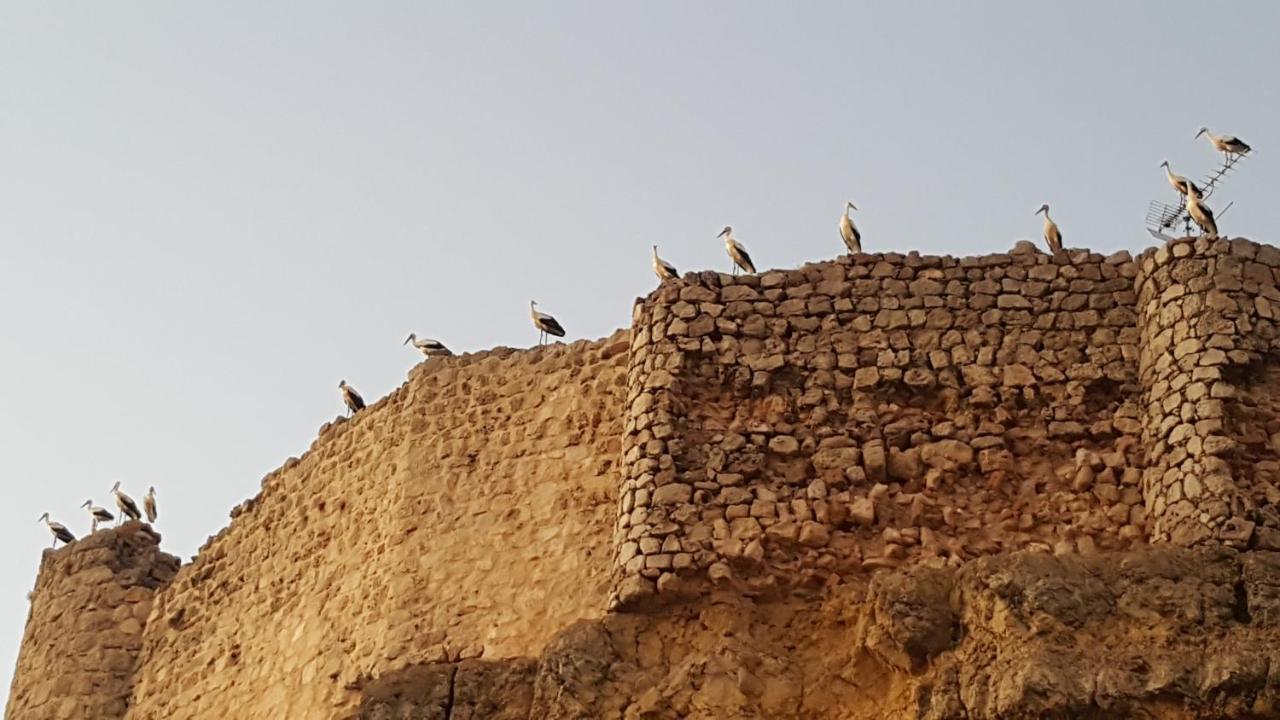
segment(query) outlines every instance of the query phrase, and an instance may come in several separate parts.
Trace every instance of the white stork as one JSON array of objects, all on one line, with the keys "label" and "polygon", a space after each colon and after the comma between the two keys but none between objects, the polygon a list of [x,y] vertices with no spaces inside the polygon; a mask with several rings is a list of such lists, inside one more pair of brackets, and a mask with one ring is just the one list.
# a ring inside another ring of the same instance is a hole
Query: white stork
[{"label": "white stork", "polygon": [[1183,176],[1172,174],[1169,162],[1166,160],[1160,165],[1165,169],[1167,178],[1172,187],[1181,195],[1185,196],[1188,192],[1188,185],[1196,189],[1197,192],[1201,192],[1194,182]]},{"label": "white stork", "polygon": [[119,520],[123,521],[126,515],[132,520],[140,520],[142,515],[133,499],[120,490],[120,482],[116,481],[111,490],[115,497],[117,506],[120,513]]},{"label": "white stork", "polygon": [[81,508],[87,508],[92,520],[91,530],[91,534],[95,532],[100,522],[109,522],[113,520],[114,516],[110,511],[103,507],[94,505],[92,500],[88,499],[82,504]]},{"label": "white stork", "polygon": [[659,257],[656,250],[656,245],[652,245],[652,263],[653,269],[660,282],[678,278],[678,272],[675,266]]},{"label": "white stork", "polygon": [[1186,197],[1186,208],[1190,217],[1202,230],[1206,234],[1214,237],[1218,236],[1218,231],[1212,210],[1203,202],[1198,189],[1191,187]]},{"label": "white stork", "polygon": [[736,275],[739,268],[748,273],[755,273],[756,269],[747,251],[743,245],[732,237],[732,226],[726,226],[717,237],[724,237],[727,251],[733,263],[733,274]]},{"label": "white stork", "polygon": [[38,520],[38,522],[45,522],[54,538],[51,547],[56,547],[57,541],[62,541],[65,545],[75,541],[75,537],[63,524],[49,520],[49,513],[45,512]]},{"label": "white stork", "polygon": [[441,342],[437,340],[428,338],[418,339],[415,333],[410,333],[404,344],[412,343],[426,358],[438,356],[451,356],[452,352]]},{"label": "white stork", "polygon": [[1209,141],[1217,150],[1225,154],[1228,160],[1232,159],[1232,156],[1237,156],[1245,154],[1251,151],[1251,147],[1248,144],[1236,137],[1228,135],[1218,136],[1211,133],[1207,127],[1202,127],[1197,134],[1196,139],[1202,135],[1207,135]]},{"label": "white stork", "polygon": [[853,222],[850,215],[850,210],[857,210],[856,206],[850,201],[846,203],[845,210],[839,221],[839,232],[844,242],[850,253],[857,254],[863,252],[860,244],[861,236],[859,231]]},{"label": "white stork", "polygon": [[343,400],[348,409],[348,415],[351,415],[365,408],[365,402],[359,393],[343,379],[338,386],[341,392]]},{"label": "white stork", "polygon": [[1048,204],[1044,204],[1035,214],[1044,214],[1044,238],[1049,248],[1054,255],[1058,254],[1063,250],[1062,241],[1062,234],[1056,223],[1050,217]]},{"label": "white stork", "polygon": [[540,331],[539,344],[544,344],[548,336],[564,337],[566,333],[564,329],[556,319],[550,315],[536,310],[536,301],[531,300],[530,305],[531,319],[536,328]]},{"label": "white stork", "polygon": [[144,497],[143,506],[147,519],[149,523],[154,523],[158,515],[156,501],[154,486],[150,486],[147,493]]}]

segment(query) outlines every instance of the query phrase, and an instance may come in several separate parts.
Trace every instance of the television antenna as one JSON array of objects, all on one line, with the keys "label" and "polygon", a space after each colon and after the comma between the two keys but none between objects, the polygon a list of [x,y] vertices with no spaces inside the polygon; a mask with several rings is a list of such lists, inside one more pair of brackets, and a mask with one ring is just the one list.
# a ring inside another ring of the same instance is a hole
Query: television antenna
[{"label": "television antenna", "polygon": [[[1149,205],[1145,220],[1148,231],[1155,239],[1168,242],[1177,239],[1166,232],[1182,225],[1184,236],[1190,236],[1192,232],[1192,221],[1186,209],[1185,199],[1174,205],[1168,204],[1154,199]],[[1246,155],[1240,154],[1227,155],[1223,163],[1218,169],[1206,176],[1200,185],[1202,200],[1207,200]],[[1234,204],[1234,200],[1215,213],[1218,218],[1224,216]]]}]

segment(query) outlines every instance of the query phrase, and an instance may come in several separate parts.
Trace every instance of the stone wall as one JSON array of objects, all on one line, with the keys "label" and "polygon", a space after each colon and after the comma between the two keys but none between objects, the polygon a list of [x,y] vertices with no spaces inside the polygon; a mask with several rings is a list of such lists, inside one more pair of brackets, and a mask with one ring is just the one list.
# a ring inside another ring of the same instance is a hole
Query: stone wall
[{"label": "stone wall", "polygon": [[1006,254],[964,258],[869,254],[740,278],[702,272],[668,282],[635,304],[632,329],[598,341],[431,360],[414,369],[405,385],[353,418],[325,425],[309,452],[264,478],[262,492],[233,511],[231,524],[151,599],[175,568],[147,534],[129,525],[45,554],[7,717],[184,718],[356,718],[489,716],[499,711],[485,688],[511,686],[504,717],[532,715],[558,688],[527,685],[534,674],[580,675],[576,660],[549,647],[565,629],[631,622],[608,610],[648,609],[722,588],[714,597],[800,599],[811,591],[867,587],[868,574],[890,568],[947,573],[973,559],[1019,549],[1079,556],[1156,541],[1280,550],[1280,325],[1280,250],[1240,240],[1182,240],[1132,259],[1073,250],[1051,257],[1023,244]]},{"label": "stone wall", "polygon": [[1145,252],[1140,259],[1141,367],[1146,432],[1143,443],[1147,454],[1143,485],[1145,498],[1153,519],[1152,538],[1190,545],[1213,538],[1237,547],[1249,545],[1259,524],[1264,529],[1258,536],[1265,546],[1280,548],[1280,514],[1274,508],[1280,497],[1275,484],[1277,465],[1276,445],[1270,438],[1280,430],[1279,415],[1272,399],[1280,386],[1276,373],[1277,317],[1280,312],[1280,249],[1247,241],[1188,239]]},{"label": "stone wall", "polygon": [[155,590],[169,581],[179,567],[178,559],[158,551],[159,538],[148,527],[134,521],[117,528],[101,530],[64,548],[45,550],[35,588],[30,595],[31,607],[5,715],[8,720],[70,720],[123,717],[134,683],[143,628],[150,612]]},{"label": "stone wall", "polygon": [[354,716],[366,685],[414,666],[476,657],[493,658],[534,654],[554,632],[580,618],[601,616],[607,603],[610,531],[615,506],[627,337],[622,331],[604,340],[519,352],[503,349],[471,356],[431,360],[416,368],[404,386],[350,419],[324,427],[310,451],[266,477],[261,494],[235,510],[233,522],[160,594],[144,640],[143,664],[128,719],[145,720],[221,717],[231,707],[237,720]]},{"label": "stone wall", "polygon": [[1050,257],[1023,245],[1011,254],[958,259],[895,254],[854,256],[793,270],[738,277],[703,272],[670,282],[635,306],[620,512],[614,535],[617,558],[615,601],[625,604],[663,590],[677,593],[704,576],[762,593],[781,586],[825,583],[844,575],[938,556],[953,565],[973,556],[1027,547],[1084,552],[1144,542],[1146,518],[1140,491],[1141,465],[1135,266],[1126,252],[1108,257],[1077,251]]}]

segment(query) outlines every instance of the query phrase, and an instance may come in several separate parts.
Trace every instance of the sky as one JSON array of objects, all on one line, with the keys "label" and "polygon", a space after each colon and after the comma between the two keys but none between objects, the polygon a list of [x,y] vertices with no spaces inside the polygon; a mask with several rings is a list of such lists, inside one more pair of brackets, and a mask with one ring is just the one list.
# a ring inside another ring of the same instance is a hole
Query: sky
[{"label": "sky", "polygon": [[138,498],[157,487],[165,549],[186,558],[228,522],[228,510],[257,491],[262,476],[307,448],[320,426],[343,410],[337,383],[345,377],[371,401],[398,387],[418,358],[402,341],[410,331],[442,340],[457,352],[536,343],[527,301],[557,316],[572,339],[600,337],[629,322],[631,301],[651,290],[650,245],[681,269],[730,269],[718,231],[730,223],[760,268],[792,267],[843,253],[836,227],[846,199],[855,202],[865,250],[962,255],[998,252],[1041,234],[1035,209],[1048,202],[1069,247],[1138,251],[1152,243],[1142,224],[1149,200],[1174,200],[1159,163],[1198,179],[1219,161],[1197,128],[1238,135],[1257,149],[1211,201],[1223,233],[1276,244],[1280,87],[1280,3],[1234,3],[1228,13],[1190,2],[955,3],[565,2],[77,2],[0,3],[0,370],[7,400],[0,415],[0,544],[0,677],[11,675],[47,530],[35,520],[45,510],[80,534],[88,529],[85,498],[107,505],[114,480]]}]

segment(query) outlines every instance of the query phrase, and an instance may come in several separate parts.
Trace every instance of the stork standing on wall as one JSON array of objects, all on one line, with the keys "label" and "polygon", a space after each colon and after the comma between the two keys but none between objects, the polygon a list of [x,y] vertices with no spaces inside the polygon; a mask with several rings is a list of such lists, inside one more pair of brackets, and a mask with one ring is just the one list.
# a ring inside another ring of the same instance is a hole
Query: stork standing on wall
[{"label": "stork standing on wall", "polygon": [[87,508],[91,518],[91,534],[96,532],[99,522],[109,522],[114,519],[114,515],[104,507],[94,505],[92,500],[88,499],[82,504],[81,508]]},{"label": "stork standing on wall", "polygon": [[1189,216],[1202,230],[1206,234],[1214,237],[1218,236],[1218,231],[1212,210],[1205,205],[1197,188],[1190,186],[1186,198],[1186,208]]},{"label": "stork standing on wall", "polygon": [[539,344],[544,344],[549,336],[564,337],[566,333],[564,329],[556,319],[550,315],[536,310],[537,301],[531,300],[530,307],[531,319],[536,328],[540,331]]},{"label": "stork standing on wall", "polygon": [[415,333],[410,333],[404,344],[412,343],[425,357],[430,358],[436,356],[451,356],[452,352],[440,341],[428,338],[418,339]]},{"label": "stork standing on wall", "polygon": [[38,520],[38,522],[45,522],[54,538],[51,547],[56,547],[57,541],[62,541],[65,545],[75,541],[75,537],[63,524],[49,520],[49,513],[45,512]]},{"label": "stork standing on wall", "polygon": [[846,204],[845,210],[839,221],[839,232],[844,242],[850,253],[857,254],[862,253],[861,242],[860,244],[861,236],[850,215],[850,210],[857,210],[856,206],[849,200]]},{"label": "stork standing on wall", "polygon": [[154,523],[158,515],[155,494],[155,490],[154,486],[150,486],[147,493],[144,497],[143,506],[145,514],[149,523]]},{"label": "stork standing on wall", "polygon": [[351,415],[365,408],[365,402],[359,393],[343,379],[338,386],[341,392],[343,400],[348,409],[348,415]]},{"label": "stork standing on wall", "polygon": [[658,278],[661,282],[672,279],[678,278],[678,272],[675,266],[659,257],[656,250],[656,245],[652,245],[652,263],[653,269]]},{"label": "stork standing on wall", "polygon": [[1202,127],[1195,137],[1197,138],[1203,135],[1207,135],[1209,141],[1217,150],[1225,154],[1228,161],[1232,160],[1235,157],[1246,154],[1252,150],[1248,144],[1236,137],[1228,135],[1218,136],[1211,133],[1207,127]]},{"label": "stork standing on wall", "polygon": [[733,263],[733,275],[736,276],[739,268],[748,273],[756,274],[756,269],[745,247],[732,236],[732,226],[726,226],[717,237],[724,237],[727,251]]},{"label": "stork standing on wall", "polygon": [[1194,182],[1183,176],[1172,174],[1169,162],[1166,160],[1160,165],[1165,169],[1167,178],[1172,187],[1181,195],[1184,196],[1188,194],[1188,186],[1194,187],[1198,193],[1199,189]]},{"label": "stork standing on wall", "polygon": [[1043,230],[1046,243],[1053,254],[1056,255],[1063,251],[1062,240],[1062,234],[1056,223],[1050,217],[1048,204],[1044,204],[1035,214],[1044,214],[1044,226]]},{"label": "stork standing on wall", "polygon": [[132,520],[141,520],[141,513],[133,499],[119,489],[121,484],[118,480],[112,487],[111,491],[115,497],[118,509],[120,513],[119,520],[123,522],[125,515]]}]

